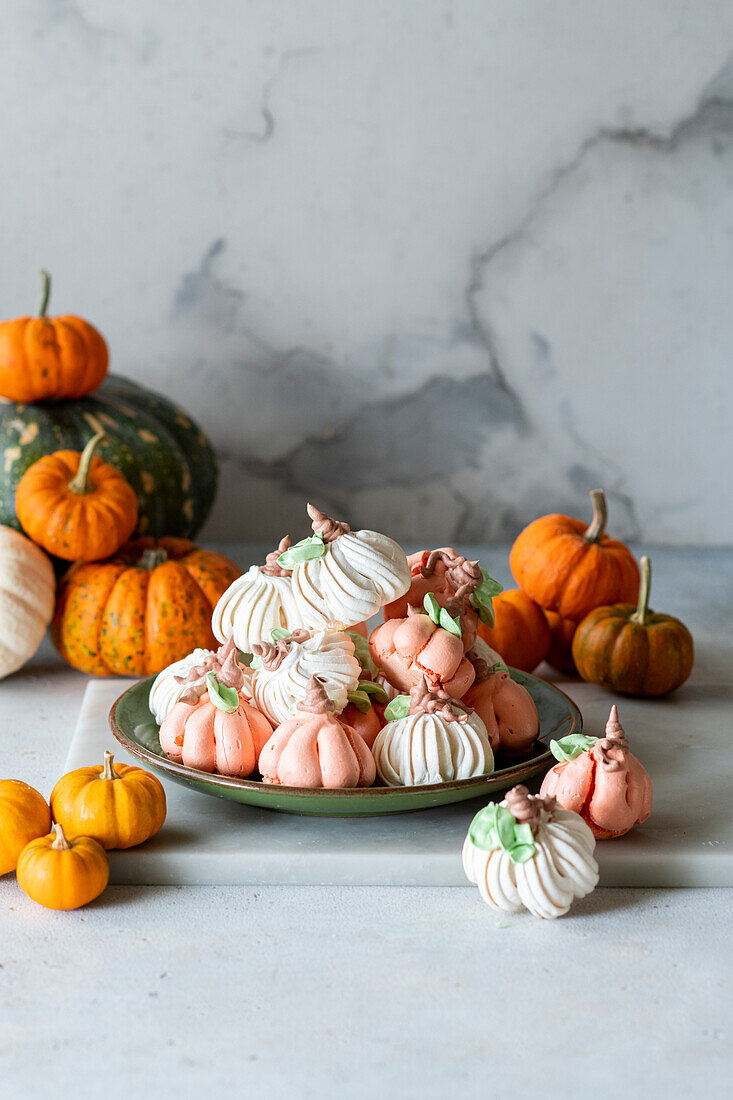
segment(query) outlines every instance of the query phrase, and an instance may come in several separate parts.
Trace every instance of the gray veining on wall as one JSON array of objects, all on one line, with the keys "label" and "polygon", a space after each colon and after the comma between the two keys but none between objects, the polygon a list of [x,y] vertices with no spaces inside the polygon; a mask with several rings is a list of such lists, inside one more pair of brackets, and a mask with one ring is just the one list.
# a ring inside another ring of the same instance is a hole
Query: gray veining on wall
[{"label": "gray veining on wall", "polygon": [[733,258],[733,10],[727,2],[559,0],[445,0],[271,2],[140,0],[32,0],[0,11],[0,138],[0,209],[3,215],[2,314],[30,311],[41,264],[55,275],[54,306],[88,316],[108,335],[114,369],[177,397],[211,434],[222,456],[222,489],[208,532],[211,536],[267,539],[304,534],[303,497],[414,542],[504,540],[535,515],[553,509],[585,514],[588,488],[607,487],[615,533],[644,541],[733,542],[728,470],[733,456],[733,318],[729,291]]}]

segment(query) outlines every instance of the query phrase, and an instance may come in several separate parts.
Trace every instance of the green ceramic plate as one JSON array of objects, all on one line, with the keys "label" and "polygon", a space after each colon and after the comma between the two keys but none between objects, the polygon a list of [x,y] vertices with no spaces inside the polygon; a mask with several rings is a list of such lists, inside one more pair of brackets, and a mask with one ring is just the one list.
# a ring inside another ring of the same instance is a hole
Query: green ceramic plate
[{"label": "green ceramic plate", "polygon": [[408,812],[470,799],[503,790],[547,771],[553,762],[547,742],[582,730],[582,716],[574,702],[555,686],[524,672],[510,669],[512,678],[526,687],[536,703],[540,718],[540,741],[533,752],[518,760],[497,755],[496,770],[490,776],[426,786],[392,788],[380,786],[332,790],[267,785],[260,781],[219,776],[188,768],[169,760],[161,751],[157,727],[148,708],[148,696],[154,676],[143,680],[125,691],[113,705],[109,717],[111,731],[127,751],[162,776],[202,793],[283,812],[327,816],[362,816]]}]

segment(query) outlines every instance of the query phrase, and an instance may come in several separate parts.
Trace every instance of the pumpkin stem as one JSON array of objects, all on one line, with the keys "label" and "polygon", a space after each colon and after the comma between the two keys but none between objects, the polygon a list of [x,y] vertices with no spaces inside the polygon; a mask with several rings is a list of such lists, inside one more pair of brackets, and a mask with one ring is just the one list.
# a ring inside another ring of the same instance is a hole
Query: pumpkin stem
[{"label": "pumpkin stem", "polygon": [[108,750],[105,750],[104,757],[104,767],[102,772],[100,778],[106,780],[113,780],[121,778],[115,770],[114,765],[114,754]]},{"label": "pumpkin stem", "polygon": [[146,549],[140,558],[139,565],[144,569],[152,570],[165,563],[168,559],[168,554],[164,549],[160,548]]},{"label": "pumpkin stem", "polygon": [[632,615],[629,620],[645,627],[649,614],[649,604],[651,581],[651,563],[648,556],[642,556],[640,560],[641,574],[640,587],[637,608],[633,615]]},{"label": "pumpkin stem", "polygon": [[94,491],[95,486],[89,482],[89,474],[92,460],[97,447],[105,437],[105,432],[99,432],[90,439],[85,446],[81,455],[77,472],[68,484],[68,489],[76,494],[82,495]]},{"label": "pumpkin stem", "polygon": [[51,288],[51,279],[50,275],[44,268],[40,271],[42,282],[42,293],[38,311],[38,318],[45,318],[50,298]]},{"label": "pumpkin stem", "polygon": [[604,491],[600,489],[590,491],[591,500],[593,507],[593,518],[591,523],[582,536],[590,543],[596,543],[600,541],[606,526],[607,520],[607,505]]},{"label": "pumpkin stem", "polygon": [[56,838],[50,847],[55,850],[69,850],[71,847],[65,836],[63,828],[61,824],[57,823],[53,826],[53,830],[56,834]]}]

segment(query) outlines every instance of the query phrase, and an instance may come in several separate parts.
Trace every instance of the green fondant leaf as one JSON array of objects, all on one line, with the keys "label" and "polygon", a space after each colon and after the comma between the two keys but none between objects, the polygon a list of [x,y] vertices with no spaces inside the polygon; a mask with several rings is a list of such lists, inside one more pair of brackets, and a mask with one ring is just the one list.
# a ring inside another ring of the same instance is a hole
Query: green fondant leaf
[{"label": "green fondant leaf", "polygon": [[461,638],[462,633],[460,619],[452,617],[445,608],[441,608],[439,616],[439,625],[448,632]]},{"label": "green fondant leaf", "polygon": [[388,702],[388,696],[383,686],[378,683],[368,680],[360,680],[358,690],[366,693],[371,696],[375,696],[373,700],[381,704]]},{"label": "green fondant leaf", "polygon": [[276,628],[271,628],[270,635],[270,640],[272,644],[276,644],[277,641],[291,637],[291,632],[284,628]]},{"label": "green fondant leaf", "polygon": [[506,808],[499,806],[497,809],[496,828],[500,844],[506,851],[514,845],[514,833],[516,821],[512,814]]},{"label": "green fondant leaf", "polygon": [[206,676],[207,688],[210,700],[215,707],[224,713],[231,713],[237,710],[239,703],[239,693],[235,688],[224,685],[219,682],[214,673],[210,671]]},{"label": "green fondant leaf", "polygon": [[535,846],[533,842],[529,844],[517,844],[507,851],[512,862],[517,863],[525,862],[532,858],[535,852]]},{"label": "green fondant leaf", "polygon": [[484,850],[493,850],[499,847],[498,839],[496,833],[496,811],[498,806],[494,803],[490,803],[475,816],[469,828],[469,838],[475,846]]},{"label": "green fondant leaf", "polygon": [[551,740],[549,746],[552,754],[559,762],[570,762],[587,750],[597,741],[596,737],[578,733],[569,735],[558,740]]},{"label": "green fondant leaf", "polygon": [[531,828],[528,823],[517,823],[514,830],[514,838],[516,843],[527,844],[532,845],[534,840]]},{"label": "green fondant leaf", "polygon": [[478,613],[481,620],[490,627],[494,627],[494,614],[492,601],[493,597],[503,591],[503,586],[491,577],[486,570],[480,567],[483,578],[482,582],[471,596],[469,601],[471,605]]},{"label": "green fondant leaf", "polygon": [[376,665],[372,658],[370,653],[367,639],[357,632],[350,630],[345,631],[351,639],[354,645],[355,655],[364,670],[369,672],[371,676],[375,676],[378,670]]},{"label": "green fondant leaf", "polygon": [[323,538],[320,534],[315,534],[302,540],[279,555],[277,562],[285,569],[292,570],[296,565],[320,558],[326,553],[326,547]]},{"label": "green fondant leaf", "polygon": [[389,703],[384,712],[384,717],[386,722],[392,722],[400,720],[408,715],[411,700],[409,695],[398,695]]},{"label": "green fondant leaf", "polygon": [[253,655],[252,653],[248,653],[241,650],[237,650],[239,663],[245,667],[252,667]]},{"label": "green fondant leaf", "polygon": [[261,670],[263,667],[263,662],[261,657],[257,655],[253,655],[251,661],[250,665],[249,667],[257,671]]},{"label": "green fondant leaf", "polygon": [[347,700],[356,707],[360,712],[365,713],[371,709],[371,703],[368,695],[365,691],[356,690],[358,691],[347,692]]},{"label": "green fondant leaf", "polygon": [[427,593],[424,598],[423,605],[426,612],[435,624],[439,626],[441,609],[433,593]]}]

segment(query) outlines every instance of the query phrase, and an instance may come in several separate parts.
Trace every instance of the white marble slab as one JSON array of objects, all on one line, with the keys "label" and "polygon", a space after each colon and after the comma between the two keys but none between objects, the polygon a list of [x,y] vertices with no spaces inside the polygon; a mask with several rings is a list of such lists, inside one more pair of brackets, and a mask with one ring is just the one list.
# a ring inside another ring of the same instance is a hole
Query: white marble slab
[{"label": "white marble slab", "polygon": [[[484,800],[399,816],[364,819],[309,818],[275,813],[204,796],[166,781],[169,810],[167,824],[159,836],[135,851],[111,854],[111,881],[117,883],[218,884],[302,884],[452,886],[465,884],[460,857],[461,844],[470,819]],[[651,819],[626,837],[596,845],[603,886],[733,886],[733,826],[729,812],[733,767],[729,750],[731,689],[692,682],[669,701],[622,700],[619,709],[633,746],[654,779],[655,804]],[[108,729],[107,716],[112,702],[131,681],[89,682],[66,764],[68,769],[101,760],[104,747],[119,748]],[[601,689],[573,680],[561,685],[580,705],[588,732],[600,731],[610,705],[610,696]]]}]

